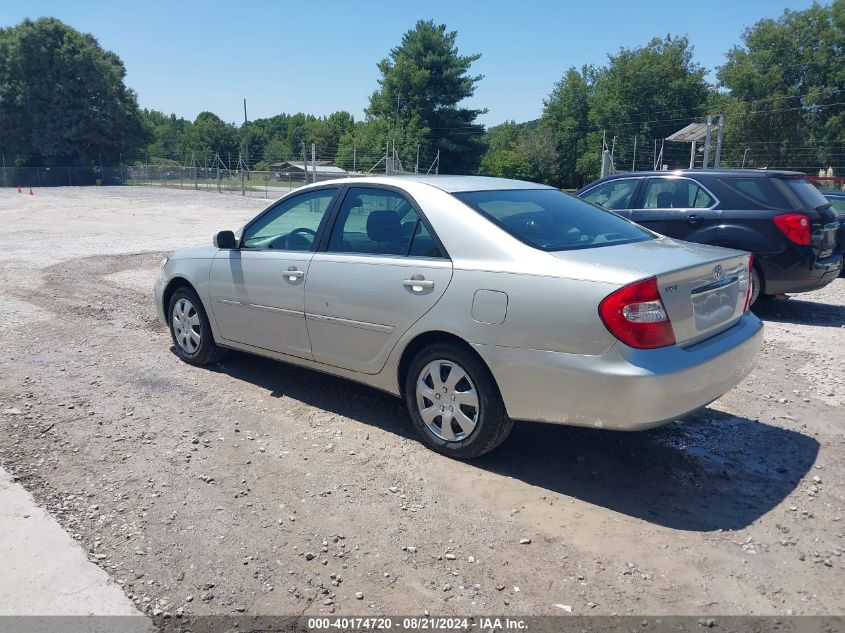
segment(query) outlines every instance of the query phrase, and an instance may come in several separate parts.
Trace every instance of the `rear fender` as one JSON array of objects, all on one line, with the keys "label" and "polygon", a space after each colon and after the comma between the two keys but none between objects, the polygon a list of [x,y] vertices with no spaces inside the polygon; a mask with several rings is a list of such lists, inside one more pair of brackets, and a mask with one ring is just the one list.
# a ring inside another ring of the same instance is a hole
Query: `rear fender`
[{"label": "rear fender", "polygon": [[781,244],[761,233],[748,227],[736,224],[722,224],[717,226],[703,228],[693,232],[686,237],[686,241],[708,244],[757,253],[774,253],[783,250]]}]

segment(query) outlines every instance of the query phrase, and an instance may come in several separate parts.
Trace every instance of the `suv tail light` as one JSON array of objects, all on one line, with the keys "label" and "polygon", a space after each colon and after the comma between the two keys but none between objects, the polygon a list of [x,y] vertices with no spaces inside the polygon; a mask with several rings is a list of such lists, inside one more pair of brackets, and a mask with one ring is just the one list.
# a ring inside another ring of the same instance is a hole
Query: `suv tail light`
[{"label": "suv tail light", "polygon": [[798,213],[789,213],[776,216],[773,219],[774,223],[789,240],[794,243],[800,245],[810,245],[811,241],[811,224],[809,219],[806,215]]},{"label": "suv tail light", "polygon": [[603,322],[612,335],[628,346],[639,349],[650,349],[668,346],[676,342],[671,322],[660,297],[655,276],[625,286],[613,292],[602,301],[599,307],[599,314]]},{"label": "suv tail light", "polygon": [[749,255],[748,267],[747,288],[745,301],[744,308],[744,312],[748,311],[750,307],[750,303],[752,296],[753,262],[754,258],[752,254]]}]

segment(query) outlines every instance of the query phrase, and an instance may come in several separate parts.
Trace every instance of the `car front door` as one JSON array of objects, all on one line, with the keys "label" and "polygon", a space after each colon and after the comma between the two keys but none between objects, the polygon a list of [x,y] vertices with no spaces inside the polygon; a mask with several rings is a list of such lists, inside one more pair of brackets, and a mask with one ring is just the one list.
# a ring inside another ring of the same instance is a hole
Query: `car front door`
[{"label": "car front door", "polygon": [[660,234],[679,239],[686,239],[700,230],[718,222],[721,212],[714,208],[718,202],[709,192],[696,181],[689,178],[666,176],[648,178],[640,193],[638,207],[632,210],[630,219]]},{"label": "car front door", "polygon": [[581,198],[627,218],[631,215],[630,209],[642,179],[625,177],[627,178],[615,178],[601,183],[580,194]]},{"label": "car front door", "polygon": [[212,263],[210,274],[211,305],[213,317],[224,340],[310,359],[312,355],[304,311],[305,289],[309,267],[321,228],[339,188],[327,187],[301,193],[284,199],[253,220],[244,230],[237,249],[219,251]]},{"label": "car front door", "polygon": [[383,367],[389,354],[402,334],[436,304],[451,280],[452,264],[418,207],[402,192],[388,187],[350,186],[339,206],[329,234],[311,262],[306,285],[305,310],[314,359],[330,365],[369,374],[378,373]]}]

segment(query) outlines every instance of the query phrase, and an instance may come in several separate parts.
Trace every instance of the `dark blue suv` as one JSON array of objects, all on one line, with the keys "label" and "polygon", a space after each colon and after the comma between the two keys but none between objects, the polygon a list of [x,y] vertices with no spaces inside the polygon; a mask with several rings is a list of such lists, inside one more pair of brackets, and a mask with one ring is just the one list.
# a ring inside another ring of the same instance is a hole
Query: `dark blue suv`
[{"label": "dark blue suv", "polygon": [[837,244],[838,219],[829,201],[802,173],[764,170],[678,170],[666,171],[620,173],[594,182],[578,191],[576,195],[634,221],[660,234],[683,240],[750,251],[754,256],[752,303],[760,296],[802,292],[819,289],[838,277],[842,268],[842,250]]}]

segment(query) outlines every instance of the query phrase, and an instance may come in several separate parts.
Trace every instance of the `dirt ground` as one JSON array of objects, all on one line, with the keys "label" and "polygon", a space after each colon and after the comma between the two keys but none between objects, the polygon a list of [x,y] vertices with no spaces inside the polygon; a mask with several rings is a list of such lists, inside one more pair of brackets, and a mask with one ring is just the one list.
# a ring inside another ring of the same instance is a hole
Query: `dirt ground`
[{"label": "dirt ground", "polygon": [[162,255],[177,247],[210,240],[215,230],[238,227],[267,202],[215,193],[130,187],[41,189],[31,196],[0,189],[0,464],[10,471],[147,613],[157,616],[199,614],[564,614],[559,605],[571,606],[573,614],[845,614],[845,501],[845,278],[824,289],[763,308],[766,345],[757,369],[743,384],[698,414],[654,431],[630,434],[519,422],[501,449],[473,463],[453,462],[418,445],[402,403],[378,391],[315,372],[235,352],[211,368],[193,368],[176,359],[167,330],[155,320],[152,286]]}]

